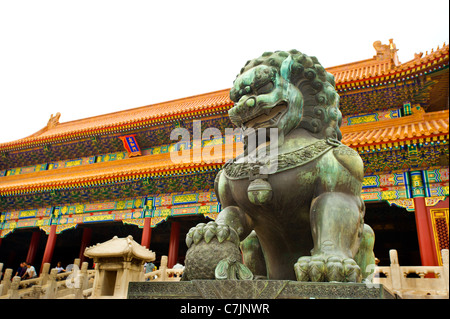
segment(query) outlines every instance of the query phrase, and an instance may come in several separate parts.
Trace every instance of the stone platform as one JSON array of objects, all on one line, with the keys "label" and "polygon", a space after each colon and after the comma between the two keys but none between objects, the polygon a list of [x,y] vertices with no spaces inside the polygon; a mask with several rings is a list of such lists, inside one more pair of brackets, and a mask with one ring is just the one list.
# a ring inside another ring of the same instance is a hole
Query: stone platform
[{"label": "stone platform", "polygon": [[130,282],[128,290],[128,299],[395,299],[395,296],[390,293],[381,285],[371,287],[363,283],[323,283],[303,282],[279,280],[254,280],[250,281],[232,280],[195,280],[183,282]]}]

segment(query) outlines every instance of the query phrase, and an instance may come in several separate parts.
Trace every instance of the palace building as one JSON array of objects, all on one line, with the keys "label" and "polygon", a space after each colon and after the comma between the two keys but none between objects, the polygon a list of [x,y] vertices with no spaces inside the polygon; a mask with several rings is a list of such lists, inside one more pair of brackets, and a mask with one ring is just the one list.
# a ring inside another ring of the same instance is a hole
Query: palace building
[{"label": "palace building", "polygon": [[[82,254],[87,246],[107,241],[114,236],[125,237],[129,235],[156,253],[157,259],[167,254],[170,268],[178,261],[183,263],[187,248],[184,239],[189,229],[199,223],[214,220],[221,209],[213,189],[214,178],[226,159],[223,150],[225,143],[225,129],[233,127],[226,113],[233,105],[229,97],[229,89],[68,122],[59,122],[60,114],[52,115],[44,128],[32,135],[22,139],[0,144],[0,261],[8,268],[16,268],[21,261],[30,262],[39,270],[44,262],[70,264],[75,257],[89,262]],[[402,265],[442,265],[441,250],[449,247],[449,44],[424,53],[419,53],[403,64],[399,61],[395,44],[390,39],[388,44],[374,43],[375,54],[372,58],[327,68],[335,77],[343,120],[341,128],[342,142],[359,153],[366,166],[362,194],[366,207],[365,221],[375,230],[375,254],[381,265],[389,265],[389,249],[396,249]],[[209,154],[209,159],[177,163],[171,159],[171,153],[181,150]],[[189,141],[170,140],[171,132],[176,128],[188,129],[191,137]],[[219,129],[222,135],[213,139],[208,134],[198,135],[209,127]],[[235,136],[234,144],[241,145],[240,136]]]}]

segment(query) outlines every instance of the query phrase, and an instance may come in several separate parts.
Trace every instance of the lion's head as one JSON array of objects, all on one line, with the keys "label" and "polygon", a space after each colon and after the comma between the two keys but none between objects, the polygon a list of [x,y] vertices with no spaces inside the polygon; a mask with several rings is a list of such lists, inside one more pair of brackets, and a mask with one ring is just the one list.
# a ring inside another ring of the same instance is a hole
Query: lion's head
[{"label": "lion's head", "polygon": [[310,131],[316,138],[331,138],[340,140],[342,135],[339,129],[342,118],[339,108],[339,96],[335,89],[334,76],[326,71],[315,57],[310,57],[296,50],[287,51],[266,52],[259,58],[247,62],[234,82],[230,94],[230,98],[235,104],[229,111],[229,116],[234,125],[243,129],[244,133],[247,129],[270,128],[276,128],[285,136],[293,129],[300,127]]}]

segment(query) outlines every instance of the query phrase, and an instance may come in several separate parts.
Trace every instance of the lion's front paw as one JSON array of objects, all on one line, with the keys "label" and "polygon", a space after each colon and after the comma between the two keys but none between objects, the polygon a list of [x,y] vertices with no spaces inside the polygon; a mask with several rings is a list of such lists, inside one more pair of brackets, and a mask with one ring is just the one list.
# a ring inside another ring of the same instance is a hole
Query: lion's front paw
[{"label": "lion's front paw", "polygon": [[215,279],[215,270],[220,261],[225,259],[236,260],[241,260],[241,254],[239,248],[239,238],[237,234],[233,229],[226,225],[220,225],[213,221],[206,224],[202,223],[190,229],[186,237],[186,242],[188,249],[185,260],[185,268],[184,275],[188,280],[201,279]]},{"label": "lion's front paw", "polygon": [[316,255],[318,256],[306,256],[299,258],[297,262],[294,266],[295,273],[298,281],[329,282],[361,282],[361,272],[360,268],[352,258],[344,258],[336,256]]},{"label": "lion's front paw", "polygon": [[216,238],[220,244],[225,241],[229,241],[238,245],[240,244],[239,238],[236,232],[230,227],[226,225],[220,225],[213,221],[206,223],[201,223],[194,227],[190,229],[186,237],[186,243],[188,248],[199,243],[203,240],[207,243],[211,242],[212,239]]}]

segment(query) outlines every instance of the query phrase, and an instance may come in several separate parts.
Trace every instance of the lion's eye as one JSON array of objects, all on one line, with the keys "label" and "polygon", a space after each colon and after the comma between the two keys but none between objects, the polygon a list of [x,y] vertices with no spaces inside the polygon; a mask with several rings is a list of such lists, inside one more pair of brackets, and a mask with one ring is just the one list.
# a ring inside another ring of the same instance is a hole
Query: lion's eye
[{"label": "lion's eye", "polygon": [[233,87],[230,91],[230,99],[234,102],[238,102],[241,97],[240,93],[239,95],[239,90],[237,90],[234,88]]},{"label": "lion's eye", "polygon": [[265,94],[270,93],[273,89],[274,86],[272,82],[269,82],[264,85],[260,87],[256,90],[257,94]]}]

